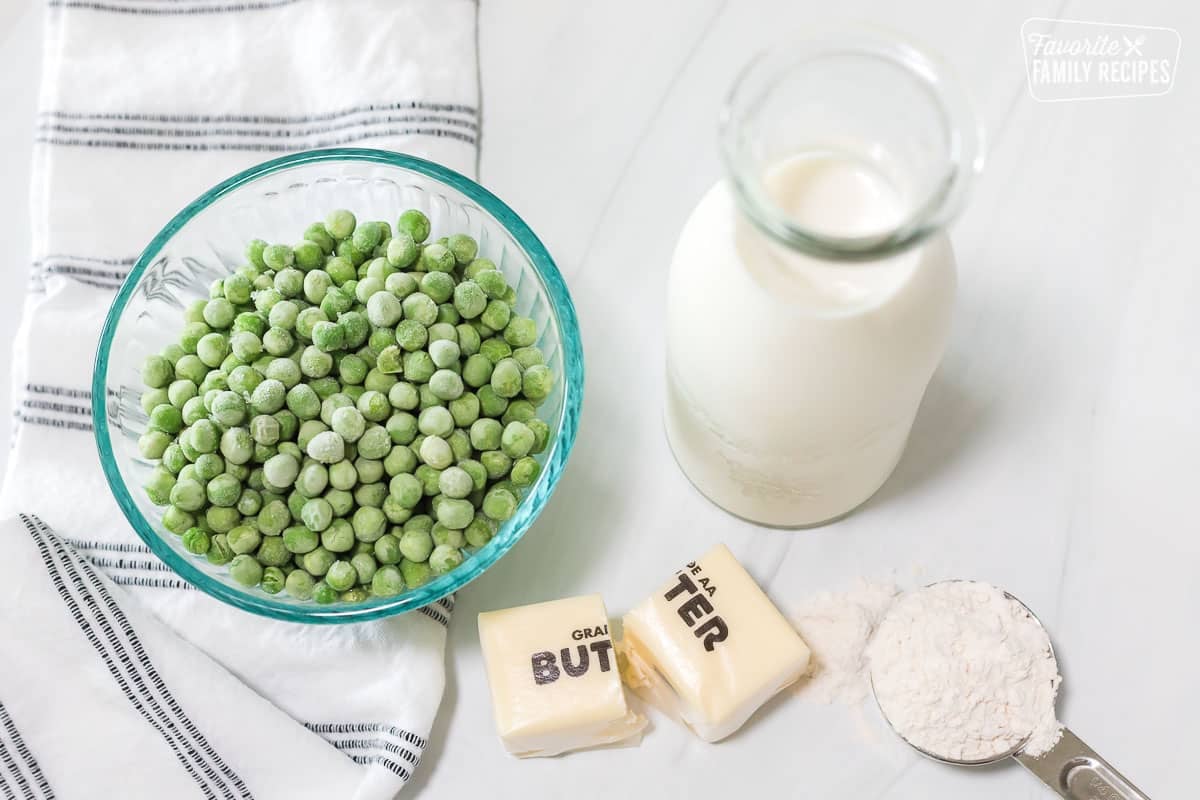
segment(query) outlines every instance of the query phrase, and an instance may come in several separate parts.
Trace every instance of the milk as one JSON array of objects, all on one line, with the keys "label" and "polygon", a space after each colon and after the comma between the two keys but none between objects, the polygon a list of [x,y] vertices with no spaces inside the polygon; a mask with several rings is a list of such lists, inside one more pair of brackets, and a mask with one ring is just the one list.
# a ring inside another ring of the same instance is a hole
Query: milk
[{"label": "milk", "polygon": [[[867,261],[827,260],[799,252],[763,233],[739,210],[727,179],[709,189],[683,226],[672,261],[668,289],[666,430],[682,470],[705,495],[732,513],[762,524],[790,527],[814,525],[837,518],[864,502],[883,484],[899,460],[922,397],[947,343],[955,285],[955,262],[948,239],[940,231],[898,254]],[[826,236],[861,237],[896,230],[912,212],[904,192],[867,163],[828,152],[799,155],[773,164],[762,177],[763,186],[780,212],[803,228]]]}]

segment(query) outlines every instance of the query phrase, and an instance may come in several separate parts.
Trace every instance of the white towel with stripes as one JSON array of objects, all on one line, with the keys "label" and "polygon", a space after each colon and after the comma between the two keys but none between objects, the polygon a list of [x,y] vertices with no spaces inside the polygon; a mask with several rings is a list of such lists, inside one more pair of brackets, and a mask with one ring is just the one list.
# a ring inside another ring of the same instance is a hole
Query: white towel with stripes
[{"label": "white towel with stripes", "polygon": [[33,185],[34,254],[25,315],[15,345],[15,442],[0,501],[0,529],[8,599],[0,605],[0,795],[21,798],[390,798],[408,781],[422,754],[444,687],[444,648],[451,601],[390,620],[346,626],[303,626],[272,621],[230,608],[183,584],[137,540],[106,488],[94,445],[89,405],[92,362],[105,310],[142,247],[175,212],[219,180],[275,154],[326,146],[357,144],[418,154],[470,175],[475,172],[478,94],[475,42],[476,6],[472,0],[49,0]]}]

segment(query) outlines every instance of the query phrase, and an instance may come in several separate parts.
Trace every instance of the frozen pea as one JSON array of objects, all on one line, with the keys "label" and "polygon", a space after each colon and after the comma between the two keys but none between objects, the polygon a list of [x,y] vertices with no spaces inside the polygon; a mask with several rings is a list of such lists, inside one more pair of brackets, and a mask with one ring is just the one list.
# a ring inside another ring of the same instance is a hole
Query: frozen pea
[{"label": "frozen pea", "polygon": [[366,304],[366,310],[367,318],[371,324],[377,327],[395,327],[406,313],[403,302],[391,293],[385,291],[381,291],[370,296]]},{"label": "frozen pea", "polygon": [[489,418],[481,418],[472,423],[470,431],[471,444],[477,450],[484,451],[500,449],[503,427],[497,420]]},{"label": "frozen pea", "polygon": [[548,424],[541,419],[533,418],[525,422],[526,426],[535,434],[535,444],[530,452],[533,454],[538,454],[544,451],[549,441],[550,432]]},{"label": "frozen pea", "polygon": [[257,358],[263,350],[263,342],[257,335],[249,331],[239,331],[230,337],[230,347],[232,355],[244,362],[250,362]]},{"label": "frozen pea", "polygon": [[361,507],[370,507],[377,510],[381,509],[383,502],[388,495],[388,491],[387,486],[382,483],[376,483],[372,484],[362,484],[357,487],[354,492],[354,501]]},{"label": "frozen pea", "polygon": [[455,308],[464,319],[473,319],[481,315],[488,305],[488,297],[479,284],[473,281],[468,280],[460,283],[454,288],[453,297]]},{"label": "frozen pea", "polygon": [[[440,493],[440,489],[438,483],[440,474],[440,470],[422,462],[414,471],[414,476],[421,482],[425,496],[432,497]],[[419,449],[419,446],[414,445],[414,449]]]},{"label": "frozen pea", "polygon": [[293,456],[283,453],[279,453],[266,461],[263,466],[263,473],[265,481],[272,486],[281,489],[286,489],[292,486],[299,472],[299,463]]},{"label": "frozen pea", "polygon": [[427,216],[417,209],[409,209],[401,214],[396,226],[397,236],[401,233],[407,234],[417,244],[423,243],[428,237],[430,233],[430,222]]},{"label": "frozen pea", "polygon": [[222,457],[214,453],[206,453],[198,456],[193,467],[195,477],[199,480],[204,481],[208,481],[223,473],[225,469],[225,465]]},{"label": "frozen pea", "polygon": [[148,415],[157,407],[161,405],[170,403],[170,397],[167,389],[157,388],[142,393],[140,404],[144,412]]},{"label": "frozen pea", "polygon": [[244,488],[236,506],[239,513],[246,517],[253,517],[257,515],[261,509],[263,504],[261,493],[251,488]]},{"label": "frozen pea", "polygon": [[[376,255],[365,267],[366,279],[377,281],[381,291],[385,290],[385,282],[387,277],[396,272],[396,269],[390,265],[386,258]],[[376,248],[377,254],[380,248]]]},{"label": "frozen pea", "polygon": [[444,497],[437,507],[437,518],[439,523],[453,530],[461,530],[466,528],[474,516],[474,507],[469,500]]},{"label": "frozen pea", "polygon": [[308,529],[317,532],[321,532],[328,528],[333,520],[333,510],[328,501],[323,498],[317,497],[306,501],[300,512],[301,520]]},{"label": "frozen pea", "polygon": [[355,406],[344,406],[336,409],[333,413],[330,425],[333,431],[346,442],[356,442],[365,430],[365,421],[361,412]]},{"label": "frozen pea", "polygon": [[276,379],[266,379],[257,386],[251,394],[250,403],[252,409],[258,414],[271,414],[281,409],[284,405],[286,397],[286,389],[283,383]]},{"label": "frozen pea", "polygon": [[330,352],[343,348],[345,342],[345,331],[339,324],[325,320],[315,323],[312,332],[312,341],[321,351]]},{"label": "frozen pea", "polygon": [[309,383],[318,396],[323,401],[333,394],[338,392],[341,387],[337,379],[332,377],[327,377],[310,380]]},{"label": "frozen pea", "polygon": [[324,465],[310,461],[301,468],[294,485],[297,492],[308,498],[318,497],[328,487],[328,471]]},{"label": "frozen pea", "polygon": [[[353,279],[357,273],[353,260],[342,255],[338,255],[327,260],[323,270],[335,286],[343,286]],[[328,288],[322,300],[328,298]]]},{"label": "frozen pea", "polygon": [[386,395],[399,379],[393,375],[382,372],[376,368],[369,370],[363,383],[363,387],[366,392],[375,392],[384,395],[386,401]]},{"label": "frozen pea", "polygon": [[395,336],[398,345],[407,352],[417,351],[426,345],[428,338],[428,329],[424,324],[413,319],[406,319],[397,324]]},{"label": "frozen pea", "polygon": [[378,460],[366,458],[360,455],[353,463],[355,469],[357,474],[357,482],[366,484],[370,483],[374,483],[382,480],[384,473],[382,462]]},{"label": "frozen pea", "polygon": [[482,510],[490,518],[499,521],[503,521],[509,519],[515,511],[517,503],[516,498],[511,491],[497,487],[488,492],[483,501]]},{"label": "frozen pea", "polygon": [[272,445],[277,443],[280,437],[280,424],[276,419],[268,414],[259,414],[250,419],[249,432],[254,442],[261,444]]},{"label": "frozen pea", "polygon": [[196,353],[201,362],[207,366],[215,368],[219,366],[229,353],[227,338],[222,334],[216,332],[207,334],[199,340],[197,344]]},{"label": "frozen pea", "polygon": [[397,536],[391,533],[386,533],[373,543],[373,552],[375,560],[380,564],[384,565],[397,564],[402,556],[399,545],[399,540]]},{"label": "frozen pea", "polygon": [[484,310],[478,318],[481,322],[494,330],[504,330],[508,324],[511,316],[511,309],[509,305],[502,300],[490,300]]},{"label": "frozen pea", "polygon": [[226,537],[223,533],[210,536],[210,545],[208,550],[205,555],[210,564],[221,565],[227,564],[233,559],[235,555],[228,545]]},{"label": "frozen pea", "polygon": [[407,412],[398,412],[391,415],[386,424],[385,429],[393,443],[405,445],[410,443],[414,440],[419,428],[418,418]]},{"label": "frozen pea", "polygon": [[263,569],[260,581],[263,591],[272,595],[277,594],[282,591],[285,585],[287,576],[279,566],[268,566]]},{"label": "frozen pea", "polygon": [[473,479],[466,471],[459,467],[452,466],[443,470],[439,478],[439,487],[442,494],[449,498],[458,499],[466,498],[475,488]]},{"label": "frozen pea", "polygon": [[352,240],[355,247],[364,252],[371,252],[383,239],[384,231],[378,222],[363,222],[356,227],[352,234]]},{"label": "frozen pea", "polygon": [[351,461],[344,459],[328,467],[329,483],[332,488],[338,490],[348,490],[353,488],[356,484],[358,479],[357,472]]},{"label": "frozen pea", "polygon": [[397,409],[405,411],[416,409],[419,402],[419,394],[416,386],[405,381],[394,384],[388,393],[388,398],[391,405]]},{"label": "frozen pea", "polygon": [[306,571],[302,569],[296,569],[288,574],[284,584],[284,588],[288,595],[299,600],[306,600],[311,599],[315,582],[310,574]]},{"label": "frozen pea", "polygon": [[307,451],[308,455],[322,463],[331,464],[341,461],[345,454],[345,443],[342,437],[334,431],[327,431],[316,435],[308,444]]},{"label": "frozen pea", "polygon": [[392,444],[390,433],[385,427],[378,425],[372,425],[366,429],[357,444],[359,456],[366,459],[375,460],[383,459],[390,451]]},{"label": "frozen pea", "polygon": [[218,297],[209,300],[204,309],[203,314],[204,322],[215,331],[224,330],[230,328],[236,315],[235,309],[232,303],[224,297]]},{"label": "frozen pea", "polygon": [[430,435],[420,444],[419,455],[424,463],[436,469],[444,469],[453,463],[453,453],[449,444],[446,440],[438,436]]},{"label": "frozen pea", "polygon": [[354,536],[359,540],[365,542],[374,542],[386,532],[387,526],[387,519],[381,510],[377,507],[365,506],[356,510],[352,517],[352,524]]},{"label": "frozen pea", "polygon": [[406,354],[404,359],[403,372],[406,380],[419,384],[427,382],[436,370],[436,366],[427,352],[419,350]]},{"label": "frozen pea", "polygon": [[455,293],[455,282],[453,277],[446,272],[432,271],[424,274],[419,282],[420,291],[428,296],[436,303],[441,304],[447,302]]},{"label": "frozen pea", "polygon": [[313,601],[319,604],[330,604],[336,602],[339,598],[339,592],[322,580],[317,582],[314,586],[312,597]]},{"label": "frozen pea", "polygon": [[466,266],[474,260],[478,252],[478,245],[475,239],[465,234],[454,234],[449,237],[446,246],[453,255],[458,266]]},{"label": "frozen pea", "polygon": [[445,325],[449,327],[455,327],[462,321],[462,317],[452,303],[447,302],[438,305],[438,313],[435,324]]},{"label": "frozen pea", "polygon": [[463,367],[462,378],[465,384],[474,388],[478,388],[490,383],[493,370],[493,363],[485,356],[478,353],[468,357]]},{"label": "frozen pea", "polygon": [[410,273],[401,272],[391,274],[385,279],[384,284],[385,290],[402,300],[408,296],[418,291],[419,287],[417,279]]},{"label": "frozen pea", "polygon": [[371,591],[373,595],[380,597],[390,597],[400,594],[404,588],[404,581],[400,570],[395,566],[389,564],[381,567],[376,571],[371,581]]},{"label": "frozen pea", "polygon": [[251,366],[243,365],[236,367],[231,371],[227,380],[229,389],[245,397],[249,397],[253,391],[263,381],[263,376]]},{"label": "frozen pea", "polygon": [[162,521],[163,526],[170,532],[180,535],[195,524],[195,517],[190,513],[173,505],[169,505],[165,510],[163,514]]},{"label": "frozen pea", "polygon": [[356,582],[364,584],[369,584],[378,568],[377,561],[373,555],[365,552],[356,554],[351,558],[349,563],[353,567],[356,574]]},{"label": "frozen pea", "polygon": [[389,477],[404,473],[410,473],[417,467],[417,460],[410,448],[400,445],[393,447],[383,460],[384,471]]},{"label": "frozen pea", "polygon": [[177,475],[188,462],[187,458],[179,444],[176,442],[167,446],[161,457],[162,466],[172,474]]},{"label": "frozen pea", "polygon": [[466,392],[448,402],[448,408],[458,428],[468,428],[479,418],[480,406],[477,396],[470,392]]},{"label": "frozen pea", "polygon": [[406,297],[401,301],[404,318],[421,324],[427,327],[435,323],[437,318],[437,305],[432,298],[421,292],[417,292]]},{"label": "frozen pea", "polygon": [[170,404],[161,404],[152,410],[149,416],[149,427],[155,430],[170,434],[178,433],[184,426],[181,410]]},{"label": "frozen pea", "polygon": [[359,356],[354,354],[345,354],[336,360],[338,374],[344,383],[350,385],[362,384],[368,371],[367,363]]},{"label": "frozen pea", "polygon": [[245,464],[251,460],[254,452],[254,442],[246,428],[238,427],[229,428],[222,434],[219,447],[221,454],[230,464],[237,465]]},{"label": "frozen pea", "polygon": [[446,246],[436,242],[426,246],[422,251],[420,258],[421,268],[428,272],[437,272],[450,273],[454,270],[455,264],[454,256]]},{"label": "frozen pea", "polygon": [[333,553],[342,553],[351,551],[355,545],[355,532],[350,522],[341,518],[330,521],[332,522],[321,534],[321,546]]},{"label": "frozen pea", "polygon": [[371,296],[378,293],[385,292],[385,284],[383,278],[373,277],[367,277],[357,283],[355,290],[355,297],[360,304],[367,304]]},{"label": "frozen pea", "polygon": [[473,451],[467,431],[456,429],[450,436],[447,441],[451,448],[454,460],[459,461],[469,458],[473,455]]},{"label": "frozen pea", "polygon": [[356,404],[358,410],[364,418],[373,422],[380,422],[387,419],[392,414],[392,407],[384,393],[372,390],[367,390],[360,396]]},{"label": "frozen pea", "polygon": [[255,554],[256,559],[265,566],[280,567],[291,562],[293,556],[287,548],[280,536],[263,537],[263,540]]},{"label": "frozen pea", "polygon": [[481,408],[481,412],[484,416],[493,417],[500,417],[505,411],[509,403],[507,399],[499,396],[492,387],[489,380],[489,384],[483,386],[478,389],[476,393],[479,399]]},{"label": "frozen pea", "polygon": [[340,489],[331,489],[323,496],[330,504],[336,517],[344,517],[353,510],[355,501],[353,494],[346,490]]},{"label": "frozen pea", "polygon": [[[502,300],[509,286],[503,275],[499,270],[495,269],[494,264],[492,269],[481,269],[468,276],[484,291],[491,300]],[[504,326],[490,326],[500,330]]]},{"label": "frozen pea", "polygon": [[447,545],[438,545],[431,553],[428,561],[429,569],[436,575],[445,574],[461,564],[463,560],[462,552],[457,548]]},{"label": "frozen pea", "polygon": [[460,355],[460,350],[456,342],[451,340],[442,338],[430,342],[428,351],[431,359],[438,368],[446,368],[458,362]]},{"label": "frozen pea", "polygon": [[493,337],[485,340],[481,343],[480,354],[486,357],[494,365],[505,359],[510,357],[512,353],[512,348],[501,338]]},{"label": "frozen pea", "polygon": [[244,420],[246,412],[245,403],[240,395],[232,391],[222,391],[217,394],[210,408],[213,419],[218,423],[224,426],[234,426],[239,424]]},{"label": "frozen pea", "polygon": [[503,479],[509,472],[512,465],[512,461],[510,457],[501,451],[497,450],[491,450],[480,453],[479,460],[484,467],[490,479],[495,480]]},{"label": "frozen pea", "polygon": [[389,345],[382,350],[378,355],[376,368],[381,372],[388,374],[398,374],[402,372],[402,362],[403,354],[400,348],[396,345]]},{"label": "frozen pea", "polygon": [[229,573],[234,580],[246,587],[252,587],[258,584],[262,577],[264,571],[260,563],[251,555],[243,553],[235,556],[229,564]]},{"label": "frozen pea", "polygon": [[481,345],[481,338],[478,332],[469,324],[457,324],[455,328],[460,349],[460,353],[463,358],[467,358],[478,353]]},{"label": "frozen pea", "polygon": [[302,555],[311,552],[319,546],[320,542],[318,533],[305,525],[297,525],[286,528],[282,533],[282,540],[285,547],[292,554]]},{"label": "frozen pea", "polygon": [[290,246],[281,244],[273,244],[267,246],[263,251],[262,256],[263,262],[267,268],[277,271],[291,266],[295,261],[295,255],[293,250]]},{"label": "frozen pea", "polygon": [[519,364],[513,359],[507,358],[500,361],[495,367],[491,376],[490,385],[492,389],[498,396],[506,399],[515,397],[522,391],[522,374]]},{"label": "frozen pea", "polygon": [[169,505],[170,500],[170,492],[174,488],[176,480],[173,474],[163,467],[158,467],[153,472],[143,487],[152,503],[161,506]]},{"label": "frozen pea", "polygon": [[422,484],[413,474],[401,473],[392,477],[389,486],[390,495],[396,497],[404,508],[413,509],[418,505],[424,495],[424,490]]},{"label": "frozen pea", "polygon": [[472,458],[466,458],[460,460],[457,466],[469,475],[472,481],[472,491],[478,491],[484,489],[487,483],[488,477],[486,468],[478,461]]},{"label": "frozen pea", "polygon": [[315,420],[320,416],[320,399],[309,384],[297,384],[288,390],[287,397],[288,410],[296,415],[296,419],[304,421]]},{"label": "frozen pea", "polygon": [[303,375],[312,378],[319,378],[327,376],[332,371],[334,362],[333,356],[314,345],[309,345],[301,353],[299,364],[300,370]]},{"label": "frozen pea", "polygon": [[167,389],[167,400],[171,405],[182,408],[185,403],[197,395],[197,386],[195,382],[187,379],[179,379],[171,382]]},{"label": "frozen pea", "polygon": [[434,543],[430,531],[418,529],[404,531],[399,538],[398,549],[402,557],[416,563],[427,561],[434,547]]},{"label": "frozen pea", "polygon": [[182,543],[185,549],[189,552],[196,555],[203,555],[207,553],[211,546],[211,537],[209,533],[197,527],[192,527],[185,532],[182,536]]},{"label": "frozen pea", "polygon": [[440,406],[435,406],[424,409],[420,412],[417,425],[419,432],[427,436],[434,436],[447,437],[454,430],[455,424],[453,416],[449,410]]},{"label": "frozen pea", "polygon": [[463,394],[464,388],[462,378],[456,373],[448,369],[439,369],[429,379],[429,389],[439,400],[450,401],[458,398]]},{"label": "frozen pea", "polygon": [[504,328],[503,338],[512,348],[523,348],[533,345],[537,337],[536,324],[532,319],[525,317],[513,316]]},{"label": "frozen pea", "polygon": [[526,487],[532,485],[540,473],[541,468],[537,461],[530,457],[527,456],[519,458],[514,464],[510,472],[510,479],[515,487]]},{"label": "frozen pea", "polygon": [[266,535],[280,535],[291,521],[291,514],[286,504],[281,500],[275,499],[266,503],[259,512],[255,520],[256,526],[260,532]]},{"label": "frozen pea", "polygon": [[552,391],[554,383],[554,374],[547,366],[536,364],[527,368],[522,378],[522,389],[525,396],[531,401],[538,403],[544,400]]},{"label": "frozen pea", "polygon": [[227,542],[231,550],[237,554],[251,553],[258,548],[262,540],[262,536],[255,526],[248,525],[238,525],[226,533]]},{"label": "frozen pea", "polygon": [[339,209],[331,212],[327,215],[324,225],[325,231],[336,240],[344,240],[351,236],[356,226],[356,219],[353,213],[345,209]]},{"label": "frozen pea", "polygon": [[389,264],[394,267],[401,269],[411,266],[417,259],[420,252],[415,239],[407,230],[398,230],[394,236],[388,241],[386,249],[386,257]]},{"label": "frozen pea", "polygon": [[314,327],[319,322],[330,320],[321,309],[316,307],[309,307],[301,310],[297,316],[295,324],[295,332],[303,339],[311,340]]},{"label": "frozen pea", "polygon": [[515,399],[509,403],[508,407],[501,418],[501,422],[506,426],[513,421],[522,422],[527,422],[536,416],[536,408],[531,402],[525,399]]},{"label": "frozen pea", "polygon": [[527,370],[531,367],[545,364],[545,359],[543,354],[540,349],[535,346],[524,346],[515,348],[512,352],[512,356],[523,369]]},{"label": "frozen pea", "polygon": [[336,559],[333,553],[322,546],[319,546],[304,554],[302,560],[303,568],[315,577],[323,576]]}]

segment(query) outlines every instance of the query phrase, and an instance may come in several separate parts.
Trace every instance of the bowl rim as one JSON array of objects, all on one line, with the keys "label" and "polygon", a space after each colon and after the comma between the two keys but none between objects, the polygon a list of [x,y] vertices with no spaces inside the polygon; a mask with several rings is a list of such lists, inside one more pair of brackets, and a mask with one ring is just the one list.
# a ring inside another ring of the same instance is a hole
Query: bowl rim
[{"label": "bowl rim", "polygon": [[[114,299],[105,318],[94,362],[92,382],[92,407],[95,437],[105,478],[119,507],[139,538],[172,570],[194,587],[236,608],[279,620],[315,624],[330,624],[369,621],[419,609],[434,603],[474,580],[508,552],[530,527],[557,483],[576,439],[584,384],[583,352],[576,312],[562,275],[544,245],[524,220],[497,196],[472,179],[439,164],[407,154],[368,148],[330,148],[300,152],[261,162],[213,186],[172,217],[143,250]],[[414,172],[459,191],[499,222],[523,250],[546,287],[551,309],[560,330],[560,347],[563,351],[563,404],[558,434],[550,445],[542,474],[521,500],[514,516],[505,522],[490,542],[456,569],[402,595],[349,605],[294,604],[235,588],[208,575],[193,562],[177,553],[139,511],[120,473],[112,447],[107,412],[107,376],[111,346],[120,319],[140,279],[170,239],[202,211],[235,190],[257,180],[294,167],[325,162],[361,162],[385,164]]]}]

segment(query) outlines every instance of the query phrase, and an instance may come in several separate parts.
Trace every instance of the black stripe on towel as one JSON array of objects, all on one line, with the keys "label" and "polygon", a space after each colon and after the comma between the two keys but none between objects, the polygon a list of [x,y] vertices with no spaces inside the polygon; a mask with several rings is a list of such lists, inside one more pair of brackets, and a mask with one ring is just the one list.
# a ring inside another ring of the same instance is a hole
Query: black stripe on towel
[{"label": "black stripe on towel", "polygon": [[45,283],[48,278],[56,275],[70,278],[81,283],[98,288],[117,290],[122,285],[136,259],[132,258],[113,259],[74,255],[58,254],[37,259],[32,263],[31,280],[31,290],[40,292],[45,290]]},{"label": "black stripe on towel", "polygon": [[94,0],[48,0],[48,8],[82,9],[95,11],[145,15],[184,15],[230,13],[270,9],[295,4],[302,0],[256,0],[245,2],[227,2],[216,4],[179,3],[166,6],[147,6],[143,4],[123,3],[112,0],[108,2],[98,2]]},{"label": "black stripe on towel", "polygon": [[38,132],[64,134],[90,134],[106,136],[175,138],[234,137],[269,139],[283,139],[300,138],[349,130],[356,128],[369,128],[382,125],[413,124],[432,125],[449,129],[459,128],[474,132],[478,130],[474,120],[446,115],[422,113],[410,114],[390,114],[360,119],[341,119],[335,122],[309,124],[305,127],[287,126],[255,127],[234,127],[222,126],[196,127],[148,126],[144,124],[133,126],[88,123],[78,124],[49,121],[38,123]]},{"label": "black stripe on towel", "polygon": [[36,517],[20,515],[40,553],[52,582],[77,623],[130,703],[147,722],[156,729],[207,798],[214,800],[219,796],[231,800],[253,798],[245,784],[225,763],[179,706],[146,654],[133,628],[93,569]]},{"label": "black stripe on towel", "polygon": [[424,615],[434,620],[445,627],[449,624],[449,618],[448,614],[443,613],[432,606],[424,606],[416,610]]},{"label": "black stripe on towel", "polygon": [[27,424],[48,427],[68,431],[93,432],[93,425],[89,422],[80,422],[73,420],[66,420],[38,415],[27,415],[18,410],[14,412],[16,420],[19,424]]},{"label": "black stripe on towel", "polygon": [[222,152],[231,151],[260,152],[293,152],[352,144],[367,139],[409,136],[423,136],[453,139],[475,146],[476,138],[473,134],[433,127],[404,127],[365,132],[343,137],[317,138],[302,142],[276,143],[224,141],[218,142],[208,142],[201,140],[186,142],[158,141],[140,141],[40,134],[35,137],[34,142],[53,145],[140,151]]},{"label": "black stripe on towel", "polygon": [[304,722],[305,727],[311,731],[322,735],[329,734],[366,733],[385,733],[413,745],[422,751],[427,743],[424,738],[416,734],[386,723],[369,723],[365,722],[351,723],[318,723]]},{"label": "black stripe on towel", "polygon": [[27,383],[24,388],[26,392],[33,394],[40,394],[61,397],[75,398],[85,400],[90,400],[92,396],[90,390],[68,387],[64,387],[38,383]]},{"label": "black stripe on towel", "polygon": [[63,414],[70,414],[88,417],[92,416],[90,407],[61,402],[53,400],[44,400],[27,398],[22,400],[21,406],[26,409],[36,411],[46,411]]},{"label": "black stripe on towel", "polygon": [[[0,702],[0,725],[3,729],[0,733],[0,757],[11,776],[22,790],[24,798],[30,799],[53,800],[55,796],[39,765],[22,738],[20,733],[4,705]],[[0,786],[8,797],[15,797],[7,781],[0,781]],[[17,767],[16,758],[20,758],[25,768],[24,772]],[[30,784],[25,773],[30,777],[37,788]]]},{"label": "black stripe on towel", "polygon": [[366,755],[350,754],[349,756],[356,764],[367,766],[373,764],[378,764],[385,767],[406,782],[411,779],[411,773],[403,766],[390,757],[378,753],[370,755]]},{"label": "black stripe on towel", "polygon": [[40,112],[38,116],[72,120],[173,123],[184,124],[203,124],[222,123],[274,125],[302,124],[334,120],[356,114],[379,113],[412,110],[446,113],[454,113],[477,117],[477,108],[468,105],[422,101],[403,101],[389,104],[365,104],[338,110],[300,115],[261,115],[229,114],[209,115],[113,112],[82,112],[48,111]]},{"label": "black stripe on towel", "polygon": [[[426,742],[424,738],[413,733],[384,723],[309,723],[304,725],[311,731],[320,735],[345,755],[360,765],[379,764],[406,781],[410,779],[412,770],[418,765]],[[345,738],[345,734],[358,734],[352,738]],[[369,733],[371,738],[364,738]]]}]

